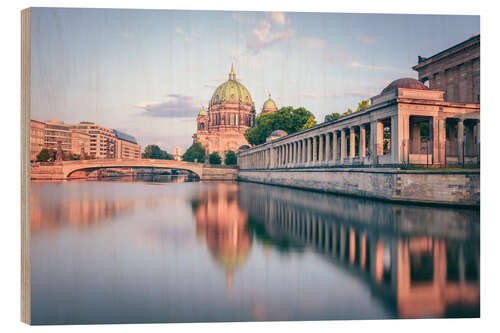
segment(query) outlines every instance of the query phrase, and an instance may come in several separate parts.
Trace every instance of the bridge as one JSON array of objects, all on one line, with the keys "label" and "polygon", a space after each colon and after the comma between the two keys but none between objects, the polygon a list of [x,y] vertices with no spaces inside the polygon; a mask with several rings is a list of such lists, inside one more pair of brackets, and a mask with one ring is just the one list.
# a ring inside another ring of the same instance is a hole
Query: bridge
[{"label": "bridge", "polygon": [[35,163],[31,165],[31,179],[52,180],[83,179],[87,178],[91,172],[101,169],[116,168],[163,168],[189,171],[199,176],[200,180],[235,180],[237,177],[237,169],[200,163],[171,160],[145,159],[96,159],[94,160],[85,160],[63,161],[48,163]]}]

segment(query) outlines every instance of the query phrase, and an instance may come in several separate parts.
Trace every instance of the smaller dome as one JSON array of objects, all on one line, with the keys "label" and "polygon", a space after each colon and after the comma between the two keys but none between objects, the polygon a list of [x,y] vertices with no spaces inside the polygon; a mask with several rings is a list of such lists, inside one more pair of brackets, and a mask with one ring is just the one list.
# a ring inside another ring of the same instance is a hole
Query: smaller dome
[{"label": "smaller dome", "polygon": [[198,117],[203,116],[208,116],[208,113],[204,108],[203,106],[202,109],[199,111],[198,116]]},{"label": "smaller dome", "polygon": [[277,130],[273,131],[270,135],[270,137],[283,137],[288,135],[288,133],[286,131],[282,130]]},{"label": "smaller dome", "polygon": [[413,78],[401,78],[396,80],[395,80],[388,85],[387,87],[382,90],[381,94],[384,94],[396,89],[399,88],[417,89],[422,90],[428,90],[429,88],[419,81]]},{"label": "smaller dome", "polygon": [[238,151],[242,151],[251,148],[247,145],[243,145],[239,147],[238,150]]},{"label": "smaller dome", "polygon": [[270,98],[266,100],[263,106],[263,109],[277,109],[276,103]]},{"label": "smaller dome", "polygon": [[275,102],[271,99],[271,95],[269,93],[269,97],[264,103],[262,109],[262,113],[271,113],[277,111],[277,107]]}]

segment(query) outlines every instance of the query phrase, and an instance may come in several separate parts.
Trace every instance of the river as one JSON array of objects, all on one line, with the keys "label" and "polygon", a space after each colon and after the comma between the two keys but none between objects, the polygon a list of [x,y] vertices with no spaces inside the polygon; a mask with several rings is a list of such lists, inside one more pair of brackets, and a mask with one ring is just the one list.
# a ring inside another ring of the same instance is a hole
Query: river
[{"label": "river", "polygon": [[103,181],[31,182],[31,311],[33,324],[70,324],[290,320],[369,319],[448,317],[479,317],[479,210],[398,204],[258,184],[237,182],[186,182],[186,177],[156,176]]}]

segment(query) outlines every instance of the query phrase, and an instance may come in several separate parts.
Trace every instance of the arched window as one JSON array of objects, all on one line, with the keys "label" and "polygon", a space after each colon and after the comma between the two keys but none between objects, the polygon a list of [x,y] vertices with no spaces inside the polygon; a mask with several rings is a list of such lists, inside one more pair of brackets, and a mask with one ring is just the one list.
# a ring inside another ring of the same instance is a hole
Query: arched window
[{"label": "arched window", "polygon": [[205,125],[202,121],[202,123],[200,123],[200,130],[205,130]]}]

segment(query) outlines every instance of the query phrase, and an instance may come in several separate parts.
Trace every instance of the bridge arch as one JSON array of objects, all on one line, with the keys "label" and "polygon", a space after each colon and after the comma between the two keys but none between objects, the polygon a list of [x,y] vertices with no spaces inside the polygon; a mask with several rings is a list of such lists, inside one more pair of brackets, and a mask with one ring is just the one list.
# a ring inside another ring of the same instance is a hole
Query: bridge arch
[{"label": "bridge arch", "polygon": [[108,160],[93,160],[71,161],[64,161],[62,171],[64,179],[70,179],[75,173],[82,172],[87,175],[91,172],[99,169],[114,168],[165,168],[190,171],[195,174],[202,180],[203,174],[203,164],[171,160],[155,160],[151,159],[129,160],[112,159]]}]

